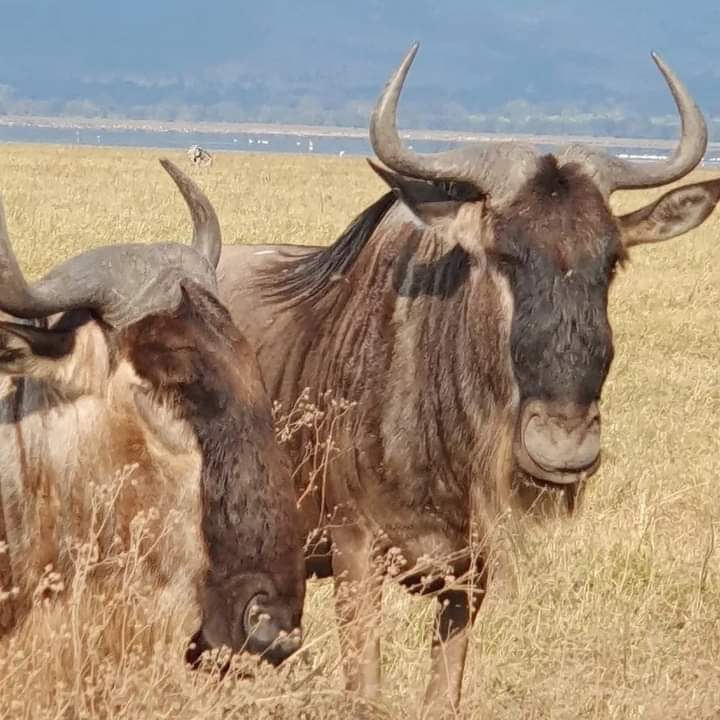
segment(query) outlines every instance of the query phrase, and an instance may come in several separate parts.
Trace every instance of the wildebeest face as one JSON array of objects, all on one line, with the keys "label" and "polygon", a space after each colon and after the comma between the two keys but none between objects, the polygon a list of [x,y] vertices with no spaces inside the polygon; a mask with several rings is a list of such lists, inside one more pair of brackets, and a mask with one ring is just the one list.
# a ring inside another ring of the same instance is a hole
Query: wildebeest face
[{"label": "wildebeest face", "polygon": [[578,164],[560,165],[552,154],[538,158],[536,171],[514,195],[496,203],[466,183],[432,183],[404,177],[372,165],[421,223],[435,231],[450,246],[460,244],[479,266],[502,277],[509,296],[504,305],[511,314],[509,351],[519,403],[515,433],[515,457],[521,468],[535,478],[558,484],[575,483],[582,473],[591,474],[599,465],[601,441],[599,399],[614,356],[613,341],[608,315],[608,293],[614,273],[626,258],[626,249],[633,245],[670,239],[699,225],[712,211],[720,198],[720,179],[671,190],[654,203],[626,216],[614,217],[602,192]]},{"label": "wildebeest face", "polygon": [[203,649],[227,646],[232,650],[256,653],[276,665],[301,646],[300,624],[304,594],[304,564],[289,478],[279,458],[274,457],[271,412],[258,372],[246,372],[255,360],[252,352],[224,309],[206,290],[192,284],[182,288],[181,304],[173,311],[152,314],[118,331],[100,326],[88,313],[70,313],[51,329],[8,322],[0,323],[0,372],[43,382],[68,398],[101,394],[108,398],[107,414],[122,419],[112,451],[121,465],[147,455],[157,467],[168,457],[185,458],[175,465],[177,485],[199,496],[199,518],[185,517],[189,534],[197,534],[206,554],[196,572],[197,595],[203,623],[188,657],[194,661]]},{"label": "wildebeest face", "polygon": [[[299,626],[304,596],[304,565],[298,515],[287,464],[274,436],[272,410],[253,351],[216,297],[216,269],[222,240],[215,211],[197,186],[171,163],[163,162],[184,196],[195,224],[192,246],[169,243],[120,245],[88,251],[68,260],[32,286],[26,282],[12,250],[0,202],[0,267],[3,284],[0,311],[32,322],[0,321],[0,373],[15,377],[14,419],[21,425],[27,415],[44,412],[43,434],[52,436],[45,445],[53,450],[73,431],[82,436],[84,443],[64,443],[72,448],[47,472],[73,488],[130,466],[137,468],[129,488],[122,488],[112,508],[119,535],[129,536],[132,517],[157,505],[181,513],[182,527],[172,537],[179,548],[164,548],[172,558],[154,557],[150,563],[159,580],[177,578],[199,603],[202,616],[202,643],[263,654],[275,663],[300,646]],[[73,419],[73,428],[63,428],[51,411],[61,405]]]},{"label": "wildebeest face", "polygon": [[613,217],[608,200],[615,190],[661,187],[684,177],[700,163],[708,143],[705,120],[686,88],[657,54],[652,57],[671,90],[681,118],[682,132],[678,146],[665,161],[640,165],[585,145],[573,144],[557,148],[553,155],[540,156],[534,146],[513,142],[478,142],[444,152],[423,154],[404,147],[397,128],[397,107],[400,93],[419,46],[415,42],[385,86],[370,117],[370,138],[375,154],[390,169],[378,172],[416,216],[450,244],[459,245],[477,260],[476,266],[504,276],[508,288],[505,306],[511,322],[509,354],[520,404],[516,431],[515,454],[520,467],[538,479],[567,484],[597,467],[600,448],[600,428],[597,402],[612,359],[612,339],[607,317],[607,295],[612,273],[629,245],[660,241],[682,234],[706,220],[720,198],[720,179],[671,190],[653,204],[622,217]]},{"label": "wildebeest face", "polygon": [[[202,482],[203,530],[208,556],[208,569],[199,594],[203,621],[187,658],[194,664],[204,649],[226,646],[235,651],[250,651],[277,665],[301,645],[300,623],[304,593],[304,562],[289,478],[281,461],[270,452],[273,434],[270,405],[258,372],[246,373],[248,365],[254,367],[254,355],[227,312],[213,297],[201,291],[189,295],[172,316],[140,322],[123,335],[128,354],[139,376],[149,383],[158,402],[175,406],[179,418],[189,423],[203,454]],[[147,393],[139,393],[135,399],[146,404]]]},{"label": "wildebeest face", "polygon": [[576,481],[578,472],[593,472],[600,459],[600,395],[613,358],[612,334],[607,312],[609,286],[617,265],[626,257],[621,234],[599,190],[574,166],[558,168],[552,156],[544,157],[539,171],[506,208],[502,208],[493,219],[493,240],[486,254],[491,265],[506,278],[513,305],[510,341],[512,365],[520,403],[516,431],[516,456],[521,466],[535,477],[555,482]]}]

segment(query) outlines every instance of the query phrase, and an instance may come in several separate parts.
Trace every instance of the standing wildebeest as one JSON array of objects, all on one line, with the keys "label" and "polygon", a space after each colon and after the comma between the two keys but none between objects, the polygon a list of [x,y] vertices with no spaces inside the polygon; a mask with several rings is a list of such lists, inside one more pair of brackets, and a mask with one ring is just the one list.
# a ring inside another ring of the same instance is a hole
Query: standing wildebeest
[{"label": "standing wildebeest", "polygon": [[[9,562],[0,568],[2,585],[14,584],[19,592],[4,618],[5,632],[26,615],[43,568],[50,564],[63,576],[70,575],[75,544],[88,540],[93,514],[91,486],[106,484],[126,472],[97,540],[101,558],[113,548],[116,537],[125,549],[131,542],[133,517],[154,507],[150,525],[158,541],[144,550],[159,592],[196,599],[203,618],[187,656],[194,664],[204,649],[225,645],[235,651],[246,649],[278,663],[298,648],[305,583],[300,526],[286,458],[275,441],[272,410],[253,351],[217,298],[216,269],[221,247],[220,227],[213,207],[198,187],[171,162],[161,161],[186,200],[195,226],[192,247],[176,243],[124,244],[91,250],[67,261],[38,282],[28,286],[13,254],[0,206],[0,311],[40,323],[0,322],[0,476],[0,538],[8,543]],[[175,512],[180,523],[166,523]]]},{"label": "standing wildebeest", "polygon": [[[682,138],[668,161],[640,166],[576,145],[542,157],[531,147],[515,143],[475,145],[432,155],[418,155],[402,146],[394,121],[400,91],[416,51],[414,46],[386,87],[371,118],[370,136],[376,154],[390,170],[376,168],[393,190],[365,210],[330,248],[224,247],[218,274],[220,295],[255,347],[271,397],[289,407],[307,386],[321,400],[328,393],[354,402],[335,438],[339,449],[317,494],[304,490],[309,470],[298,478],[311,555],[308,571],[335,577],[337,591],[351,581],[373,585],[378,560],[391,549],[404,560],[403,583],[413,589],[435,593],[439,601],[427,705],[458,704],[469,629],[484,595],[489,537],[493,523],[511,499],[525,506],[547,488],[556,488],[572,504],[581,481],[597,469],[600,456],[599,397],[614,354],[606,304],[612,277],[632,244],[665,240],[699,225],[712,211],[720,195],[720,180],[672,190],[651,205],[628,215],[613,216],[608,197],[616,189],[657,187],[684,177],[700,162],[707,144],[705,121],[684,87],[657,56],[655,60],[673,92],[682,120]],[[382,598],[378,587],[370,596],[336,591],[348,686],[372,698],[379,690],[379,645],[374,626],[356,620]],[[300,464],[306,448],[297,442],[295,464]]]}]

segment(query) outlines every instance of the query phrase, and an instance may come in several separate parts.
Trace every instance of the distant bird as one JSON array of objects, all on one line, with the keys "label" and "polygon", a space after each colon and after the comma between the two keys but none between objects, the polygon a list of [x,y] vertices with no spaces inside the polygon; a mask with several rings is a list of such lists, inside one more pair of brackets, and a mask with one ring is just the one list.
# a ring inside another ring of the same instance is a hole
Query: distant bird
[{"label": "distant bird", "polygon": [[201,166],[209,166],[213,164],[213,159],[209,152],[197,145],[193,145],[188,149],[187,154],[189,159],[194,165]]}]

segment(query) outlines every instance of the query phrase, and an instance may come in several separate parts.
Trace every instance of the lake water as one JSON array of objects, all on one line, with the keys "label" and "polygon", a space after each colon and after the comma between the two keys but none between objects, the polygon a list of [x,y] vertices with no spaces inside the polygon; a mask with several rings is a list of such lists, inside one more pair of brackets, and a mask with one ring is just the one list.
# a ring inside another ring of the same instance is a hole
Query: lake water
[{"label": "lake water", "polygon": [[[336,155],[373,156],[372,150],[366,138],[268,134],[257,133],[252,135],[170,130],[162,131],[56,128],[29,126],[0,126],[0,143],[34,143],[91,146],[136,147],[185,150],[196,143],[211,153],[222,151]],[[654,150],[647,147],[639,148],[607,149],[616,154],[639,160],[654,160],[666,157],[667,150]],[[420,152],[436,152],[459,146],[457,142],[419,140],[409,145]],[[720,154],[711,151],[706,157],[703,165],[711,167],[720,165]],[[548,151],[552,146],[538,146]]]}]

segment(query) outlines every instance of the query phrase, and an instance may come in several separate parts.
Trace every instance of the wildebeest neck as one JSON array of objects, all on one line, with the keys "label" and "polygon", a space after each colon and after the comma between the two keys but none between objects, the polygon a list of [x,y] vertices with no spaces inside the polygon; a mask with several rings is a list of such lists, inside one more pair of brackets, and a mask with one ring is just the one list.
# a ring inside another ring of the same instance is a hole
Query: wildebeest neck
[{"label": "wildebeest neck", "polygon": [[441,298],[448,298],[455,294],[467,280],[473,260],[461,246],[455,246],[430,260],[423,261],[421,253],[421,245],[424,233],[419,232],[412,235],[400,251],[393,278],[393,284],[398,295],[410,298],[425,296],[435,296]]},{"label": "wildebeest neck", "polygon": [[[387,384],[397,387],[396,403],[386,404],[385,424],[388,451],[406,465],[407,475],[420,478],[414,501],[421,503],[420,488],[428,489],[432,507],[468,508],[475,478],[492,485],[505,479],[497,475],[504,446],[502,435],[508,431],[514,397],[509,351],[510,313],[504,280],[487,272],[487,268],[459,246],[449,246],[442,237],[411,223],[404,223],[400,215],[401,229],[391,228],[398,245],[392,280],[386,291],[396,296],[393,320],[398,329]],[[418,433],[411,429],[409,411],[419,420]]]},{"label": "wildebeest neck", "polygon": [[[263,270],[262,283],[272,283],[288,292],[287,303],[277,302],[274,325],[257,338],[260,344],[288,343],[284,350],[260,351],[260,360],[272,395],[289,407],[307,386],[314,397],[344,398],[356,402],[350,443],[360,449],[358,461],[385,475],[384,490],[393,500],[385,505],[389,514],[395,502],[406,508],[434,507],[443,517],[442,522],[463,531],[473,478],[487,476],[503,431],[483,432],[484,427],[505,428],[513,397],[509,342],[511,308],[504,305],[506,280],[489,274],[485,267],[459,246],[453,247],[431,230],[420,226],[403,204],[395,203],[376,222],[373,232],[364,239],[342,277],[324,287],[310,302],[305,302],[301,283],[292,293],[285,286],[285,267],[295,278],[310,270],[309,256],[316,267],[324,252],[328,262],[333,248],[297,259],[276,261]],[[381,503],[373,503],[374,514],[383,508]],[[340,240],[354,246],[348,235]],[[354,226],[365,228],[364,222],[356,220]]]}]

